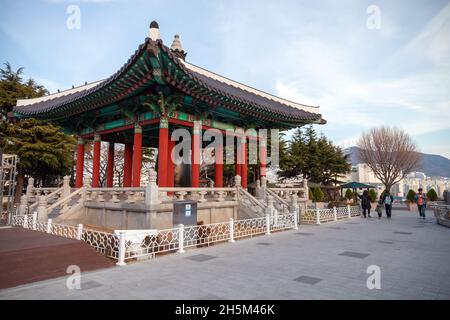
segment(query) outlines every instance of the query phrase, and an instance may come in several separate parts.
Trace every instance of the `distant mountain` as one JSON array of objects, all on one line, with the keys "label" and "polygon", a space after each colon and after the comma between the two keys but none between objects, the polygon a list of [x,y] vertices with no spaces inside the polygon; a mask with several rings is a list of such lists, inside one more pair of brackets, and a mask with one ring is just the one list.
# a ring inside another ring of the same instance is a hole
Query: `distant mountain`
[{"label": "distant mountain", "polygon": [[[424,173],[428,176],[437,177],[435,176],[450,177],[450,159],[439,155],[425,154],[421,153],[423,159],[422,164],[422,168],[416,170]],[[358,147],[354,146],[344,150],[345,153],[349,155],[352,165],[355,165],[362,162],[360,160],[358,157]]]}]

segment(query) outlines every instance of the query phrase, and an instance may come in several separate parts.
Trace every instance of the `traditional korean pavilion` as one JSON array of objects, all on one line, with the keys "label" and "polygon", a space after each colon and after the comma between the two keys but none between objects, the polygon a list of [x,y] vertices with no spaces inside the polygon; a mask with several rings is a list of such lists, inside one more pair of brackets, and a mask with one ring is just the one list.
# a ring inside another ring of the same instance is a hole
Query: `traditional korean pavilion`
[{"label": "traditional korean pavilion", "polygon": [[[325,124],[317,107],[295,103],[258,90],[208,71],[185,61],[186,53],[182,48],[177,34],[170,48],[164,45],[160,38],[158,25],[154,20],[150,25],[149,36],[138,48],[121,69],[107,79],[43,97],[18,101],[12,116],[16,118],[31,117],[49,121],[60,126],[67,132],[78,136],[76,168],[76,188],[83,185],[85,141],[94,140],[92,187],[99,187],[101,141],[109,142],[106,187],[113,187],[114,143],[124,144],[124,172],[123,187],[140,187],[142,146],[158,148],[158,186],[174,187],[174,165],[170,155],[176,143],[170,139],[171,131],[177,128],[188,128],[192,133],[192,144],[191,187],[200,187],[200,166],[195,159],[199,159],[202,146],[200,136],[204,130],[215,128],[225,133],[231,129],[289,129],[312,123]],[[245,158],[235,164],[236,174],[241,175],[243,188],[247,187],[246,142],[253,137],[237,137],[235,141]],[[223,165],[221,161],[215,163],[215,187],[223,187]],[[265,176],[266,147],[260,147],[260,175]],[[216,150],[216,157],[223,157],[222,150]]]}]

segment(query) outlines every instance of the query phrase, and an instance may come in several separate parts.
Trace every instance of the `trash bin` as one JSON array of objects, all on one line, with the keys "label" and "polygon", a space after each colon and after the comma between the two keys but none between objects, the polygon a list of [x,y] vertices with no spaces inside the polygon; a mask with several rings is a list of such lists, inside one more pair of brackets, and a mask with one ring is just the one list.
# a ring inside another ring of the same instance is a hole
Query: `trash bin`
[{"label": "trash bin", "polygon": [[176,226],[180,224],[187,226],[193,225],[197,225],[197,201],[174,201],[173,221],[173,225]]}]

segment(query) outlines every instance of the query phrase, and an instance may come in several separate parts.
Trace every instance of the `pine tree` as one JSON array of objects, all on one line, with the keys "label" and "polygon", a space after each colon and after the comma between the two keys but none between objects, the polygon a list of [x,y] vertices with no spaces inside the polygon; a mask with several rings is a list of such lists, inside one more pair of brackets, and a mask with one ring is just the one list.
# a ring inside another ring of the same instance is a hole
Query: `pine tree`
[{"label": "pine tree", "polygon": [[313,182],[328,185],[340,183],[339,178],[350,171],[351,167],[347,157],[339,147],[333,145],[328,139],[323,136],[319,138],[311,125],[304,129],[298,128],[294,134],[292,140],[286,143],[286,149],[280,159],[280,170],[278,174],[280,178],[285,179],[301,177],[306,178]]},{"label": "pine tree", "polygon": [[20,120],[14,123],[10,122],[7,115],[17,103],[17,99],[22,99],[40,97],[48,93],[44,87],[37,84],[33,79],[23,80],[23,67],[14,71],[7,61],[4,68],[0,70],[0,145],[5,153],[16,154],[19,158],[15,198],[15,202],[19,201],[23,188],[26,175],[33,176],[42,185],[47,185],[53,183],[60,177],[69,173],[73,166],[73,155],[75,144],[75,139],[62,133],[59,127],[33,119]]},{"label": "pine tree", "polygon": [[436,201],[438,198],[438,196],[435,190],[433,188],[431,189],[427,192],[427,197],[429,201]]},{"label": "pine tree", "polygon": [[55,181],[58,177],[69,174],[73,166],[73,153],[76,141],[74,137],[66,135],[57,127],[47,123],[41,122],[35,119],[26,119],[13,124],[6,122],[0,123],[0,145],[3,149],[5,153],[16,154],[19,158],[15,201],[18,202],[23,188],[25,175],[31,176],[35,178],[37,183],[43,185],[48,185]]},{"label": "pine tree", "polygon": [[416,192],[414,190],[410,189],[407,194],[407,198],[406,196],[408,202],[413,203],[414,203],[415,199]]},{"label": "pine tree", "polygon": [[347,189],[345,193],[345,198],[349,200],[351,200],[353,197],[353,191],[351,189]]}]

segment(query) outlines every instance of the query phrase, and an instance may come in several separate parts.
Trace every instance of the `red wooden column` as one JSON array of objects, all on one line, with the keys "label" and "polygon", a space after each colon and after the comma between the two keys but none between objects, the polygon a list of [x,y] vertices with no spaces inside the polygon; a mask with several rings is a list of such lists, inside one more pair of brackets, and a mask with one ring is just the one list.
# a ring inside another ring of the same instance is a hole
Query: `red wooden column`
[{"label": "red wooden column", "polygon": [[265,139],[261,139],[259,143],[259,147],[260,153],[259,158],[260,156],[260,175],[261,177],[265,177],[266,175],[267,155],[267,142]]},{"label": "red wooden column", "polygon": [[247,171],[248,173],[247,166],[247,145],[246,138],[244,135],[241,140],[242,159],[241,170],[241,184],[244,189],[247,188],[248,184],[248,178]]},{"label": "red wooden column", "polygon": [[223,145],[220,145],[216,147],[215,161],[215,187],[220,188],[224,187],[223,186]]},{"label": "red wooden column", "polygon": [[192,139],[191,156],[192,157],[191,162],[191,181],[192,187],[200,187],[200,163],[201,141],[201,129],[202,125],[201,121],[195,121],[194,124]]},{"label": "red wooden column", "polygon": [[238,135],[236,138],[236,158],[235,171],[235,175],[239,175],[242,179],[242,165],[241,167],[242,161],[242,154],[241,143],[241,139]]},{"label": "red wooden column", "polygon": [[134,131],[134,135],[133,158],[133,168],[132,173],[133,171],[132,180],[132,187],[140,187],[141,176],[142,156],[142,129],[140,125],[139,124],[135,124]]},{"label": "red wooden column", "polygon": [[125,144],[124,155],[124,164],[123,183],[123,187],[131,187],[132,175],[132,171],[133,151],[133,144],[131,143],[127,143]]},{"label": "red wooden column", "polygon": [[172,154],[173,150],[175,147],[175,141],[172,141],[169,137],[168,144],[168,155],[167,168],[166,173],[167,171],[167,177],[166,186],[169,187],[174,187],[174,170],[175,166],[174,163],[174,159],[172,158]]},{"label": "red wooden column", "polygon": [[93,188],[97,188],[99,187],[100,179],[100,163],[101,143],[101,138],[99,134],[95,133],[94,138],[93,155],[93,159],[92,180],[92,186]]},{"label": "red wooden column", "polygon": [[115,144],[112,142],[110,142],[108,148],[107,168],[106,177],[106,186],[107,188],[111,188],[113,187],[114,173],[114,151]]},{"label": "red wooden column", "polygon": [[169,127],[168,118],[164,116],[161,116],[160,121],[159,135],[158,156],[158,186],[162,187],[166,187],[167,177],[167,172],[166,174],[168,160],[169,138]]},{"label": "red wooden column", "polygon": [[76,180],[75,184],[76,188],[81,188],[83,185],[84,162],[85,154],[85,145],[84,140],[80,137],[77,142],[77,150],[76,171]]}]

